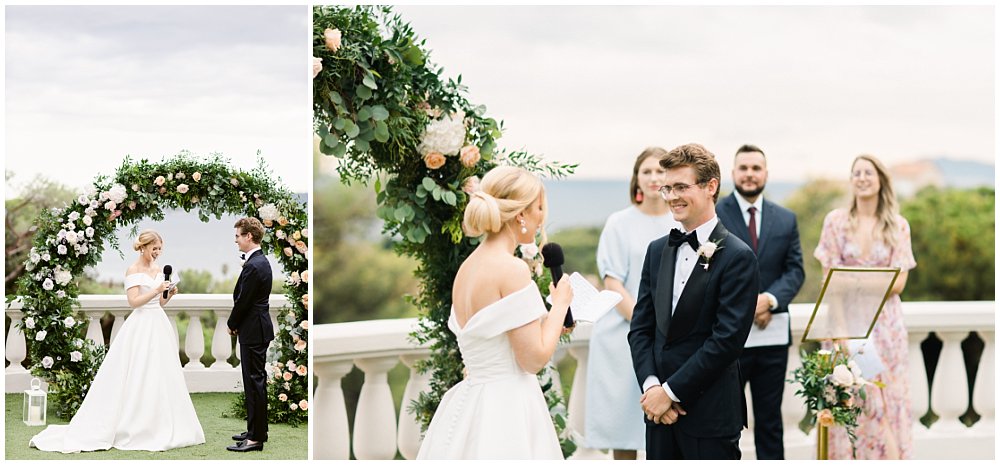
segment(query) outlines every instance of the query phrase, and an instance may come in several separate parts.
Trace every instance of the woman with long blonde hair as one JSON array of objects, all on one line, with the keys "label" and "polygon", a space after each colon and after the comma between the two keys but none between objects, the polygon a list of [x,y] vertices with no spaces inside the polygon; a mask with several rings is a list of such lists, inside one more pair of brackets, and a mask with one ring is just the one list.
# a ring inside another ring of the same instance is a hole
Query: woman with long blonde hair
[{"label": "woman with long blonde hair", "polygon": [[472,193],[464,214],[463,228],[468,236],[482,237],[482,241],[460,266],[453,285],[451,314],[447,325],[456,336],[467,376],[444,395],[427,431],[417,459],[562,459],[560,444],[536,375],[552,358],[573,293],[566,277],[551,287],[552,309],[547,313],[539,290],[531,278],[531,271],[525,262],[513,255],[519,244],[534,243],[546,217],[546,199],[541,181],[531,173],[516,167],[497,167],[482,177],[481,190]]},{"label": "woman with long blonde hair", "polygon": [[[825,218],[820,240],[814,254],[824,268],[824,277],[830,268],[839,266],[860,267],[898,267],[901,271],[877,320],[868,345],[873,345],[885,369],[874,378],[886,385],[880,391],[870,386],[857,432],[856,449],[858,459],[906,459],[912,456],[912,420],[909,391],[909,362],[907,332],[902,316],[900,294],[905,288],[909,270],[916,266],[912,251],[908,221],[900,215],[888,171],[882,162],[872,155],[859,155],[852,163],[850,176],[852,199],[850,208],[833,210]],[[834,459],[852,459],[851,445],[844,428],[831,428],[829,458]]]}]

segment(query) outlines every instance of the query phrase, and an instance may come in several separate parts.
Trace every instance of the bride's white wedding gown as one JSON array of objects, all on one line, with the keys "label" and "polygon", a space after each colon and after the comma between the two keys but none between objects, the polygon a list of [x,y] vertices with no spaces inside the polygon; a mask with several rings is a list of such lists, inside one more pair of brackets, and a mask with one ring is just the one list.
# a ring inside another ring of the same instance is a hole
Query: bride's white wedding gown
[{"label": "bride's white wedding gown", "polygon": [[541,295],[536,286],[532,284],[483,308],[471,317],[463,329],[458,326],[453,308],[448,324],[451,331],[456,334],[463,361],[468,373],[467,378],[454,386],[444,395],[427,431],[418,454],[417,459],[563,459],[559,442],[536,375],[523,370],[517,362],[506,332],[532,322],[547,315]]},{"label": "bride's white wedding gown", "polygon": [[[120,329],[95,377],[83,403],[68,425],[52,425],[33,437],[29,443],[41,450],[67,453],[110,449],[159,451],[205,443],[205,437],[186,386],[178,355],[178,343],[171,324],[158,299],[154,298],[148,303],[133,310]],[[136,273],[125,277],[125,289],[139,285],[141,293],[147,293],[163,279],[161,274],[154,278],[144,273]]]}]

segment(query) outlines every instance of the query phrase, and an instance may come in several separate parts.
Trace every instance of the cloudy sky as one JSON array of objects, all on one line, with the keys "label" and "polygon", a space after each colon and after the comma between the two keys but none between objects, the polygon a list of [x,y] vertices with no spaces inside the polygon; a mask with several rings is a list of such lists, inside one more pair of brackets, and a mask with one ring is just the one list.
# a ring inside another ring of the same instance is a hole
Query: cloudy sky
[{"label": "cloudy sky", "polygon": [[6,6],[6,166],[22,183],[38,173],[73,187],[81,187],[100,174],[112,174],[126,155],[157,160],[186,149],[198,154],[222,153],[241,169],[256,167],[257,150],[287,187],[300,193],[311,189],[311,92],[309,78],[310,13],[308,6],[144,7],[116,6],[110,7]]},{"label": "cloudy sky", "polygon": [[619,7],[425,7],[396,7],[432,51],[430,60],[444,67],[446,76],[462,75],[472,102],[487,105],[489,115],[505,120],[506,131],[500,145],[543,154],[546,158],[581,163],[577,177],[627,179],[635,156],[647,145],[672,146],[699,141],[719,156],[724,174],[728,175],[734,150],[745,142],[759,145],[768,155],[772,180],[798,180],[808,176],[846,176],[853,156],[870,152],[891,163],[917,158],[941,157],[992,162],[994,155],[994,7],[872,6],[841,7],[669,6]]}]

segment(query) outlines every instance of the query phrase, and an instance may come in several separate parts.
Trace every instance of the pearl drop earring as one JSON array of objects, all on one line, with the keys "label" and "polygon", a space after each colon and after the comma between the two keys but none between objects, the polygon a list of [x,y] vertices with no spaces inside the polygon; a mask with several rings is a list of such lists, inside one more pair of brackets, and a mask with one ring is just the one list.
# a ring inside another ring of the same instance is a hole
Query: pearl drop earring
[{"label": "pearl drop earring", "polygon": [[521,231],[522,234],[526,234],[527,232],[526,224],[524,218],[520,219]]}]

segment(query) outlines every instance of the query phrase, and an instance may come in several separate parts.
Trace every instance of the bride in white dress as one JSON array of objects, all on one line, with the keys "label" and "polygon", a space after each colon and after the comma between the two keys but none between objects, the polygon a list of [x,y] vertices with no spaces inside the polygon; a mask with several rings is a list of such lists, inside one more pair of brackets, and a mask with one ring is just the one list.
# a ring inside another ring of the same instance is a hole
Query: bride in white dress
[{"label": "bride in white dress", "polygon": [[460,267],[453,286],[453,304],[448,324],[457,339],[468,376],[444,395],[427,431],[418,454],[417,459],[563,459],[560,445],[536,375],[552,357],[563,328],[563,320],[572,299],[572,291],[565,275],[552,290],[553,306],[547,315],[540,292],[531,279],[531,272],[524,261],[515,257],[513,252],[519,243],[532,243],[545,218],[546,201],[541,180],[521,168],[498,167],[485,174],[481,184],[482,190],[472,194],[465,212],[463,227],[468,236],[486,236]]},{"label": "bride in white dress", "polygon": [[125,278],[125,287],[129,304],[133,310],[120,329],[94,379],[82,404],[68,425],[51,425],[30,440],[29,445],[41,450],[67,453],[110,449],[159,451],[205,443],[205,437],[187,389],[178,355],[178,343],[171,324],[162,307],[177,293],[177,287],[170,288],[167,299],[161,294],[170,287],[155,261],[162,251],[163,242],[158,233],[148,230],[140,234],[134,246],[141,256],[129,269]]}]

